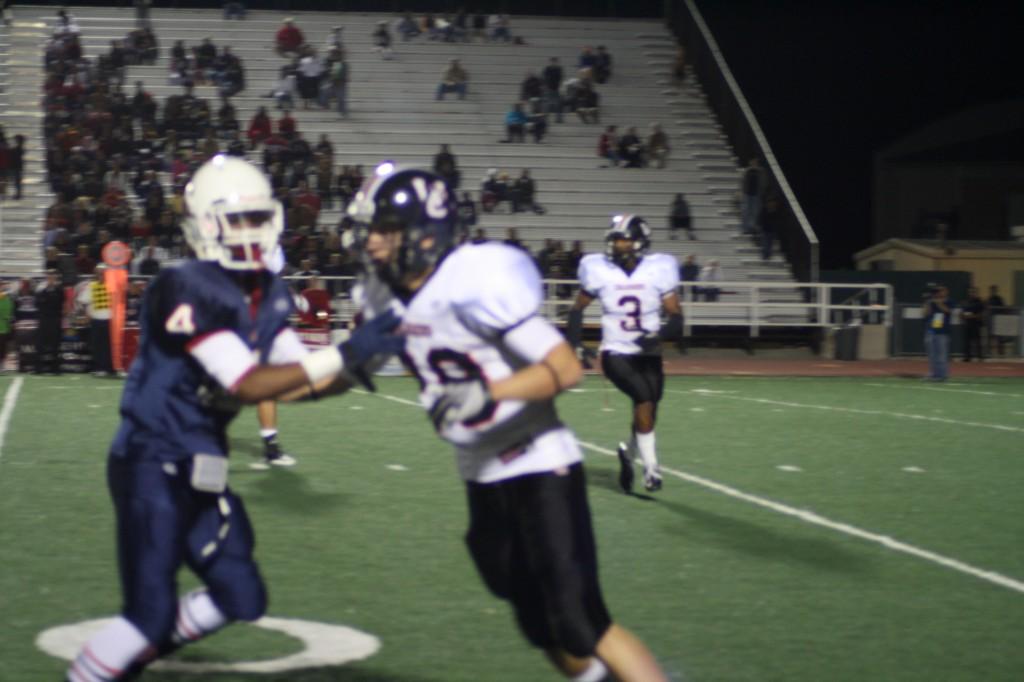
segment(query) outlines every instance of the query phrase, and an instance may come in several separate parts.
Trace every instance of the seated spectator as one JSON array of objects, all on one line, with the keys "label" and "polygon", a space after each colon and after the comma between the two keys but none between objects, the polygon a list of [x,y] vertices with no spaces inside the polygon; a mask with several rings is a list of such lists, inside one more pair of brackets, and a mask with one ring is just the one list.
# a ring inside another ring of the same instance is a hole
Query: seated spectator
[{"label": "seated spectator", "polygon": [[682,193],[677,193],[670,208],[669,221],[671,232],[671,239],[677,239],[677,231],[681,229],[686,230],[690,240],[695,240],[696,238],[692,228],[690,211],[689,206]]},{"label": "seated spectator", "polygon": [[[680,269],[680,279],[681,283],[691,283],[690,290],[690,301],[697,301],[700,293],[700,288],[697,284],[700,279],[701,268],[696,259],[696,256],[691,254],[687,256],[683,264]],[[684,288],[684,293],[682,298],[685,299],[686,288]]]},{"label": "seated spectator", "polygon": [[718,260],[712,259],[709,263],[702,268],[700,272],[699,279],[704,300],[707,302],[714,302],[718,301],[721,291],[717,283],[724,280]]},{"label": "seated spectator", "polygon": [[487,175],[481,185],[481,207],[484,212],[494,212],[501,202],[509,200],[509,191],[508,174],[492,168],[488,170]]},{"label": "seated spectator", "polygon": [[281,117],[278,122],[278,131],[285,139],[290,140],[294,135],[297,129],[297,125],[295,119],[290,114],[289,110],[285,109]]},{"label": "seated spectator", "polygon": [[535,98],[541,98],[543,95],[543,84],[540,78],[533,71],[529,71],[521,84],[519,99],[523,101],[529,101]]},{"label": "seated spectator", "polygon": [[664,168],[666,164],[670,149],[669,141],[667,135],[658,123],[651,123],[651,133],[648,139],[646,147],[646,159],[648,164],[656,163],[658,168]]},{"label": "seated spectator", "polygon": [[333,162],[334,154],[334,148],[327,134],[328,133],[322,133],[318,142],[314,149],[314,154],[321,159],[325,158],[329,161]]},{"label": "seated spectator", "polygon": [[460,179],[460,174],[458,170],[456,158],[450,151],[448,144],[442,144],[439,151],[435,156],[433,162],[433,169],[445,182],[448,187],[450,193],[454,196],[455,192],[459,185]]},{"label": "seated spectator", "polygon": [[547,117],[540,98],[534,98],[529,101],[530,110],[527,116],[527,122],[526,127],[527,131],[531,133],[535,143],[541,143],[547,129]]},{"label": "seated spectator", "polygon": [[[610,161],[612,166],[618,166],[620,158],[618,151],[618,147],[619,143],[616,131],[617,127],[613,125],[608,125],[604,133],[600,136],[597,148],[597,155],[602,158]],[[605,164],[601,167],[607,167]]]},{"label": "seated spectator", "polygon": [[328,329],[331,324],[330,320],[331,310],[330,299],[331,295],[318,275],[312,274],[306,282],[306,286],[301,292],[301,296],[305,299],[307,304],[300,315],[300,326]]},{"label": "seated spectator", "polygon": [[580,69],[591,69],[597,64],[597,59],[593,52],[593,49],[589,46],[584,46],[584,47],[578,59],[577,67]]},{"label": "seated spectator", "polygon": [[392,39],[386,21],[382,20],[377,23],[377,27],[372,35],[374,45],[374,49],[380,53],[382,59],[389,60],[393,58],[392,43]]},{"label": "seated spectator", "polygon": [[506,237],[503,241],[504,244],[512,247],[520,249],[530,254],[529,250],[519,238],[517,228],[508,228]]},{"label": "seated spectator", "polygon": [[396,25],[396,30],[402,37],[403,41],[407,41],[420,35],[421,31],[411,12],[406,12],[398,21]]},{"label": "seated spectator", "polygon": [[294,100],[297,95],[297,81],[295,69],[290,66],[285,66],[281,68],[279,79],[271,93],[280,109],[289,109],[294,106]]},{"label": "seated spectator", "polygon": [[583,123],[599,123],[599,95],[588,82],[581,80],[579,86],[576,88],[573,108]]},{"label": "seated spectator", "polygon": [[488,17],[489,39],[495,41],[502,41],[507,42],[511,41],[511,36],[508,17],[504,14],[495,14]]},{"label": "seated spectator", "polygon": [[272,124],[265,107],[261,106],[250,122],[246,133],[250,143],[250,149],[254,149],[272,134]]},{"label": "seated spectator", "polygon": [[606,50],[605,46],[599,45],[594,56],[593,72],[596,82],[602,84],[606,82],[610,78],[612,71],[612,57]]},{"label": "seated spectator", "polygon": [[637,134],[635,127],[630,127],[625,135],[620,138],[618,153],[626,168],[641,168],[644,164],[644,147],[640,139]]},{"label": "seated spectator", "polygon": [[485,243],[489,241],[483,228],[479,228],[474,231],[473,236],[470,241],[470,243],[475,244],[480,244]]},{"label": "seated spectator", "polygon": [[329,156],[320,156],[316,163],[315,180],[316,178],[316,193],[320,197],[323,208],[331,209],[333,205],[334,182],[335,184],[333,165]]},{"label": "seated spectator", "polygon": [[325,48],[328,53],[335,50],[340,51],[344,49],[342,38],[343,26],[338,25],[333,27],[327,39]]},{"label": "seated spectator", "polygon": [[235,19],[238,20],[244,20],[246,15],[246,8],[243,3],[236,0],[230,0],[224,3],[223,10],[223,16],[225,20]]},{"label": "seated spectator", "polygon": [[520,177],[516,179],[512,187],[511,198],[510,196],[512,212],[520,212],[531,210],[535,213],[542,214],[546,211],[534,201],[535,194],[536,190],[535,183],[531,177],[528,169],[523,169]]},{"label": "seated spectator", "polygon": [[447,92],[453,92],[457,93],[460,99],[465,99],[467,89],[468,73],[461,65],[458,59],[451,59],[448,66],[443,73],[437,90],[436,99],[441,101]]},{"label": "seated spectator", "polygon": [[457,204],[457,210],[463,231],[467,231],[472,227],[476,225],[478,219],[476,205],[469,193],[470,192],[463,192],[462,198]]},{"label": "seated spectator", "polygon": [[321,198],[314,192],[309,189],[306,180],[299,180],[298,185],[292,195],[291,202],[293,206],[304,206],[310,211],[314,225],[318,218],[322,205]]},{"label": "seated spectator", "polygon": [[528,120],[521,103],[515,102],[511,110],[507,113],[505,118],[506,128],[506,138],[502,142],[524,142],[525,126]]},{"label": "seated spectator", "polygon": [[285,56],[289,56],[297,53],[305,41],[302,31],[295,25],[293,19],[289,17],[284,20],[281,27],[277,32],[275,38],[275,48],[279,55]]}]

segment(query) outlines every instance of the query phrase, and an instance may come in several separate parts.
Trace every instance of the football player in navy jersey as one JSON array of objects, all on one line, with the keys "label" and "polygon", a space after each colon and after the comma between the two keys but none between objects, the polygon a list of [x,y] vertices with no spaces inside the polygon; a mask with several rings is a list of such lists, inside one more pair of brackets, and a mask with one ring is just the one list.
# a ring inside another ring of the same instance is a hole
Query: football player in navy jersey
[{"label": "football player in navy jersey", "polygon": [[[345,344],[309,353],[286,322],[293,305],[284,282],[264,266],[282,230],[282,210],[263,174],[242,159],[217,155],[197,171],[184,192],[188,215],[182,229],[196,259],[161,271],[146,291],[140,315],[140,347],[127,379],[120,407],[121,422],[108,454],[108,483],[115,509],[118,557],[123,603],[120,615],[88,641],[66,674],[71,682],[106,682],[131,678],[156,656],[210,634],[233,620],[257,620],[267,608],[266,590],[253,555],[254,535],[243,504],[227,485],[228,426],[242,404],[322,390],[343,390],[375,354],[400,351],[401,339],[391,333],[399,321],[394,316],[363,325]],[[201,579],[205,586],[178,598],[175,574],[184,563]]]},{"label": "football player in navy jersey", "polygon": [[[639,457],[643,464],[644,488],[650,492],[659,490],[663,484],[656,453],[654,429],[658,404],[662,398],[664,381],[661,341],[681,341],[683,331],[681,308],[678,297],[679,267],[675,256],[649,252],[651,230],[645,220],[638,215],[624,214],[614,217],[605,236],[605,253],[583,256],[578,271],[580,290],[570,312],[567,336],[572,346],[580,348],[583,310],[596,298],[600,299],[602,310],[601,364],[605,374],[614,385],[632,400],[633,410],[630,440],[619,444],[620,485],[626,493],[631,491],[634,479],[633,462]],[[662,308],[668,314],[666,325],[661,323]]]},{"label": "football player in navy jersey", "polygon": [[[465,541],[482,579],[493,594],[511,603],[521,632],[568,678],[596,682],[611,672],[618,680],[653,682],[666,679],[649,650],[637,637],[611,620],[601,593],[581,452],[573,434],[558,418],[553,398],[579,381],[583,372],[575,354],[557,330],[537,313],[543,296],[539,271],[525,251],[492,241],[453,248],[458,209],[442,178],[425,170],[397,168],[388,163],[380,165],[347,209],[357,225],[369,265],[355,292],[363,317],[372,320],[392,312],[400,313],[406,344],[402,359],[420,383],[420,400],[440,437],[453,444],[459,473],[466,485],[470,519]],[[491,679],[498,671],[481,671],[480,679]]]}]

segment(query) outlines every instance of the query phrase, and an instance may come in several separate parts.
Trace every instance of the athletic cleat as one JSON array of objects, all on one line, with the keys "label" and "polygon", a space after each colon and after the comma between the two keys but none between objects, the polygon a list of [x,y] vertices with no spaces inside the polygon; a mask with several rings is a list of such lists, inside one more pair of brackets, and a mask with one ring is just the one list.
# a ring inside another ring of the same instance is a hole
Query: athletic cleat
[{"label": "athletic cleat", "polygon": [[661,489],[662,485],[662,478],[660,474],[657,470],[644,473],[644,487],[647,492],[655,492]]},{"label": "athletic cleat", "polygon": [[632,491],[634,480],[633,460],[628,453],[628,449],[625,443],[618,443],[617,453],[620,465],[619,482],[620,486],[624,492],[628,493]]},{"label": "athletic cleat", "polygon": [[294,457],[281,451],[280,446],[275,439],[265,443],[264,456],[265,463],[276,466],[287,467],[293,466],[298,462]]}]

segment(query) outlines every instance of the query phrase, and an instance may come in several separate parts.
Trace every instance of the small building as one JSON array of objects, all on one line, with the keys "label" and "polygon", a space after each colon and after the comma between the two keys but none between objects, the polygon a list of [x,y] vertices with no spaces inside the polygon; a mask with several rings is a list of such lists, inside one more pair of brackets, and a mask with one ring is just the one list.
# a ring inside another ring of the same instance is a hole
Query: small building
[{"label": "small building", "polygon": [[996,285],[1009,305],[1024,306],[1024,242],[968,240],[944,240],[891,238],[860,251],[854,255],[857,271],[901,271],[966,272],[971,274],[972,282],[984,296],[991,285]]}]

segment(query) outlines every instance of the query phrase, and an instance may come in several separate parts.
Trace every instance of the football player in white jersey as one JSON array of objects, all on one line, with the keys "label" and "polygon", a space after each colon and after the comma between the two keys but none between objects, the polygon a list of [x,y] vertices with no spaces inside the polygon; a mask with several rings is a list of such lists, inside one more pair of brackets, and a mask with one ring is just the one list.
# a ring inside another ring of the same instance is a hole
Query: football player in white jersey
[{"label": "football player in white jersey", "polygon": [[[639,454],[644,470],[644,489],[652,492],[661,489],[662,481],[656,453],[654,429],[658,405],[662,397],[664,378],[660,342],[682,340],[682,314],[678,296],[679,268],[675,256],[649,252],[651,230],[645,220],[636,214],[615,215],[605,236],[605,254],[587,254],[580,262],[578,273],[580,290],[570,312],[567,337],[573,346],[581,350],[582,311],[597,297],[602,305],[602,339],[600,348],[603,371],[610,381],[633,401],[632,433],[629,442],[619,443],[620,485],[626,493],[632,490],[634,478],[633,463]],[[668,316],[666,324],[661,324],[662,308]]]},{"label": "football player in white jersey", "polygon": [[649,649],[627,630],[613,623],[602,599],[580,448],[572,432],[562,424],[554,408],[554,397],[579,381],[583,373],[575,354],[557,330],[537,313],[541,298],[541,278],[530,257],[521,250],[495,242],[452,248],[457,219],[456,205],[439,176],[423,170],[397,168],[388,162],[378,167],[348,207],[358,227],[368,268],[357,292],[362,315],[370,319],[390,310],[401,314],[406,343],[402,359],[420,383],[420,399],[441,438],[453,444],[459,472],[467,487],[470,521],[465,541],[481,577],[492,593],[512,604],[521,631],[567,678],[600,681],[611,671],[617,680],[666,680]]}]

